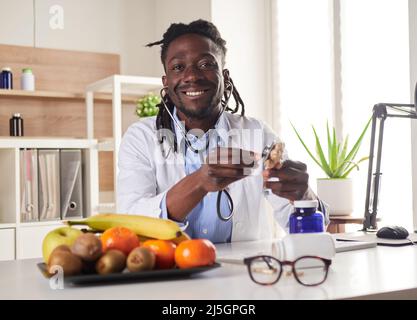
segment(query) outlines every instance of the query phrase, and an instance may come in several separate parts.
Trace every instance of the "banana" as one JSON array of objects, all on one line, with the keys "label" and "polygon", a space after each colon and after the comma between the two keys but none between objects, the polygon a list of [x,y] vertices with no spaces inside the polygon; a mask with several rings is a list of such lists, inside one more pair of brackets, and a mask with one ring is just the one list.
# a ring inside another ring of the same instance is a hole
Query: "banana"
[{"label": "banana", "polygon": [[165,240],[170,240],[178,237],[182,235],[180,228],[174,221],[138,215],[116,214],[100,214],[78,221],[65,221],[69,225],[86,225],[93,229],[103,231],[113,227],[117,227],[117,226],[129,228],[138,235],[150,238]]},{"label": "banana", "polygon": [[191,237],[187,234],[185,232],[181,231],[181,235],[171,240],[173,242],[177,245],[178,245],[182,242],[187,240],[191,240]]},{"label": "banana", "polygon": [[[169,240],[171,241],[175,244],[177,245],[186,240],[191,240],[191,237],[183,231],[181,231],[181,234],[177,237]],[[146,237],[141,235],[138,235],[138,237],[141,243],[142,243],[148,240],[158,240],[158,239]]]}]

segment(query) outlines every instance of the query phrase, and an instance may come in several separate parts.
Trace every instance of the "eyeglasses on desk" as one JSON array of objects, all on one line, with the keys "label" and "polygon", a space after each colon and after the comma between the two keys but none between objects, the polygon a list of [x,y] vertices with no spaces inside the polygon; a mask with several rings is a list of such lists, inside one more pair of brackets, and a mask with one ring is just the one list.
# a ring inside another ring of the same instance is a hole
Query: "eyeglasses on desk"
[{"label": "eyeglasses on desk", "polygon": [[329,268],[331,264],[331,260],[315,256],[303,256],[293,261],[281,261],[274,257],[267,255],[262,255],[258,256],[248,257],[244,259],[244,264],[247,266],[250,277],[255,283],[262,285],[271,285],[277,283],[283,272],[285,266],[290,266],[292,271],[286,271],[285,275],[290,276],[292,273],[299,284],[306,286],[314,286],[322,284],[327,278]]}]

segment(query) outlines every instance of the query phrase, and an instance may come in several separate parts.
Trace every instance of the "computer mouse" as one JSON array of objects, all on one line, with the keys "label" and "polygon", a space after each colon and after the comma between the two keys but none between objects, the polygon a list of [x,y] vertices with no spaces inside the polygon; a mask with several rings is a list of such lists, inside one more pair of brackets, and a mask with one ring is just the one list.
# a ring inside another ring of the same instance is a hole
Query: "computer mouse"
[{"label": "computer mouse", "polygon": [[391,239],[405,239],[409,236],[409,232],[403,227],[399,226],[386,226],[379,229],[376,234],[378,238]]}]

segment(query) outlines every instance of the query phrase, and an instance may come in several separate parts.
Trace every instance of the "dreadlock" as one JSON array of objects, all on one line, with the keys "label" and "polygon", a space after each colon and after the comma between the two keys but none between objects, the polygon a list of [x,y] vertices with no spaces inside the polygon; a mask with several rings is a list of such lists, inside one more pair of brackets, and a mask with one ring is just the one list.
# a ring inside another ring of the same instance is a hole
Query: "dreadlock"
[{"label": "dreadlock", "polygon": [[[224,65],[227,48],[226,50],[226,42],[221,36],[215,25],[210,22],[200,19],[187,24],[179,23],[172,24],[163,35],[163,39],[155,42],[149,43],[145,46],[150,47],[157,45],[161,45],[161,61],[165,69],[165,61],[168,48],[171,42],[182,35],[189,34],[197,34],[206,37],[213,41],[221,52],[222,56],[222,62]],[[162,102],[156,106],[160,109],[159,110],[156,120],[156,125],[157,129],[167,129],[172,130],[172,121]],[[244,116],[245,112],[244,103],[240,96],[240,95],[231,78],[229,80],[233,87],[232,94],[235,104],[234,109],[227,106],[225,111],[231,112],[233,114],[238,112],[241,107],[241,115]],[[170,112],[173,113],[174,105],[167,94],[163,97],[162,97]],[[224,107],[228,98],[225,90],[221,104]],[[177,152],[177,146],[174,140],[174,152]],[[164,137],[158,137],[160,143],[162,143]]]}]

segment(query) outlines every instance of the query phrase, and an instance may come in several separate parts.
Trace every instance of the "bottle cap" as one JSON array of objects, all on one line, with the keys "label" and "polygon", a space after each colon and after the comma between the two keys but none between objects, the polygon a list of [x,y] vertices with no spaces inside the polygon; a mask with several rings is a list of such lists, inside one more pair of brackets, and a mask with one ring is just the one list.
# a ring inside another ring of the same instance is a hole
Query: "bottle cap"
[{"label": "bottle cap", "polygon": [[317,208],[318,206],[318,200],[297,200],[299,201],[294,201],[294,207],[297,208]]},{"label": "bottle cap", "polygon": [[11,68],[9,67],[4,67],[0,70],[4,71],[8,71],[11,72]]},{"label": "bottle cap", "polygon": [[32,73],[32,69],[30,68],[23,68],[22,71],[24,73]]},{"label": "bottle cap", "polygon": [[15,113],[14,112],[13,117],[19,117],[20,119],[21,115],[20,113]]}]

